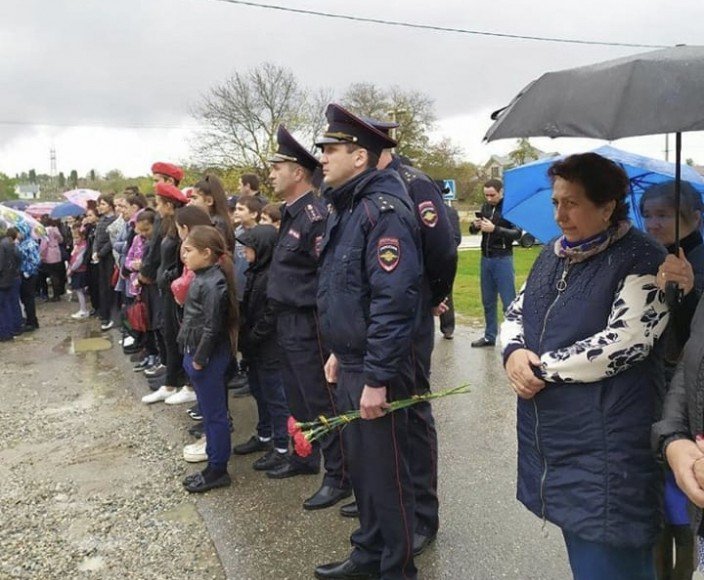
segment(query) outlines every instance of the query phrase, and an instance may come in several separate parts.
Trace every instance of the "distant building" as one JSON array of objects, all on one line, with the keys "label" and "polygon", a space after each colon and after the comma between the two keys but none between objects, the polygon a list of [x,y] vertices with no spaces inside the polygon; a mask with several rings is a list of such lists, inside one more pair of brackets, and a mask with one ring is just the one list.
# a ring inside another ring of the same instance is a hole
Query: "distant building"
[{"label": "distant building", "polygon": [[[516,162],[508,155],[504,156],[500,155],[492,155],[487,162],[483,165],[482,170],[483,175],[485,175],[487,179],[492,178],[499,179],[503,179],[503,173],[517,166]],[[547,153],[535,148],[535,152],[538,156],[536,160],[540,160],[558,157],[560,154],[556,152]]]},{"label": "distant building", "polygon": [[20,184],[16,185],[14,190],[19,199],[28,200],[38,200],[40,197],[40,186],[37,184],[33,184]]},{"label": "distant building", "polygon": [[489,178],[494,179],[501,179],[504,171],[513,168],[515,164],[511,158],[507,156],[496,155],[492,155],[486,163],[484,164],[483,169],[484,174]]}]

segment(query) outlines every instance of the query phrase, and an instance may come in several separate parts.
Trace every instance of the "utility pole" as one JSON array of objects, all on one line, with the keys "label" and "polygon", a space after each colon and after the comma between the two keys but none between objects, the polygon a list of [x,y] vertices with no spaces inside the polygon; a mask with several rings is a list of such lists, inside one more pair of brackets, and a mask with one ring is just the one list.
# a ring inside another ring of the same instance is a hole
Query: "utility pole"
[{"label": "utility pole", "polygon": [[[400,114],[406,113],[407,111],[403,109],[394,109],[388,112],[391,122],[396,123],[397,121],[397,115]],[[389,131],[391,139],[397,140],[397,128],[393,128]],[[392,152],[396,153],[396,147],[392,148]]]}]

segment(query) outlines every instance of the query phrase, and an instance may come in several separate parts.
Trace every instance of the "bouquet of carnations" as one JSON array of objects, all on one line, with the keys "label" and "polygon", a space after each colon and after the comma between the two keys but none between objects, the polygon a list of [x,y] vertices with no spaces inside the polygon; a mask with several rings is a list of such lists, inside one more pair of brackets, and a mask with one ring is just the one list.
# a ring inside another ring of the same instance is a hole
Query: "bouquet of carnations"
[{"label": "bouquet of carnations", "polygon": [[[307,457],[313,452],[311,443],[321,438],[335,429],[341,429],[351,422],[360,418],[360,410],[355,410],[330,418],[321,415],[316,420],[308,422],[299,422],[291,415],[288,420],[288,432],[293,439],[296,454],[302,457]],[[418,403],[444,397],[450,395],[469,393],[469,384],[435,392],[430,392],[420,395],[415,395],[407,399],[392,401],[386,411],[388,413],[409,407]]]}]

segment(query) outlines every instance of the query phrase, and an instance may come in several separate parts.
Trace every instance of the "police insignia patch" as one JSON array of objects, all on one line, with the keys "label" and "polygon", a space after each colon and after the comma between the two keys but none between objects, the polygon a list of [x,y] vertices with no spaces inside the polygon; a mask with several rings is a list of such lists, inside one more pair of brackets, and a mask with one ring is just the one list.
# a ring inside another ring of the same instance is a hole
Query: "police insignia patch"
[{"label": "police insignia patch", "polygon": [[427,226],[432,228],[435,227],[438,221],[438,214],[433,202],[429,200],[423,202],[418,205],[419,214],[423,223]]},{"label": "police insignia patch", "polygon": [[398,266],[400,259],[400,246],[398,238],[383,238],[379,240],[377,250],[378,261],[383,270],[387,272],[391,272]]}]

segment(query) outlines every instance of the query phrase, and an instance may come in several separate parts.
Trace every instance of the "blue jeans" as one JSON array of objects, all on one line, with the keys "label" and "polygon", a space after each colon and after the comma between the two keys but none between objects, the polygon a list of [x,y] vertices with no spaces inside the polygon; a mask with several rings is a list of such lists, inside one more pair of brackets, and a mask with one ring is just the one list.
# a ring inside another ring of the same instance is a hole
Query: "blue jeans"
[{"label": "blue jeans", "polygon": [[497,300],[500,295],[504,312],[515,298],[516,294],[515,287],[515,276],[512,256],[489,258],[482,256],[481,261],[481,291],[485,320],[485,339],[494,343],[498,334]]},{"label": "blue jeans", "polygon": [[196,392],[199,407],[203,416],[204,430],[206,438],[206,450],[209,466],[219,470],[225,470],[231,453],[231,446],[227,404],[227,391],[225,385],[225,374],[230,362],[232,355],[228,344],[223,343],[217,347],[212,354],[208,363],[202,370],[197,370],[192,367],[193,358],[192,353],[184,352],[183,361],[183,367],[189,377]]},{"label": "blue jeans", "polygon": [[656,580],[652,547],[644,547],[636,548],[611,546],[606,544],[586,541],[570,533],[563,530],[564,537],[574,580]]},{"label": "blue jeans", "polygon": [[251,392],[257,403],[258,415],[257,433],[260,438],[273,438],[274,446],[278,449],[288,449],[289,438],[287,427],[288,418],[290,414],[285,395],[281,374],[279,370],[264,370],[256,359],[248,359],[248,380]]}]

